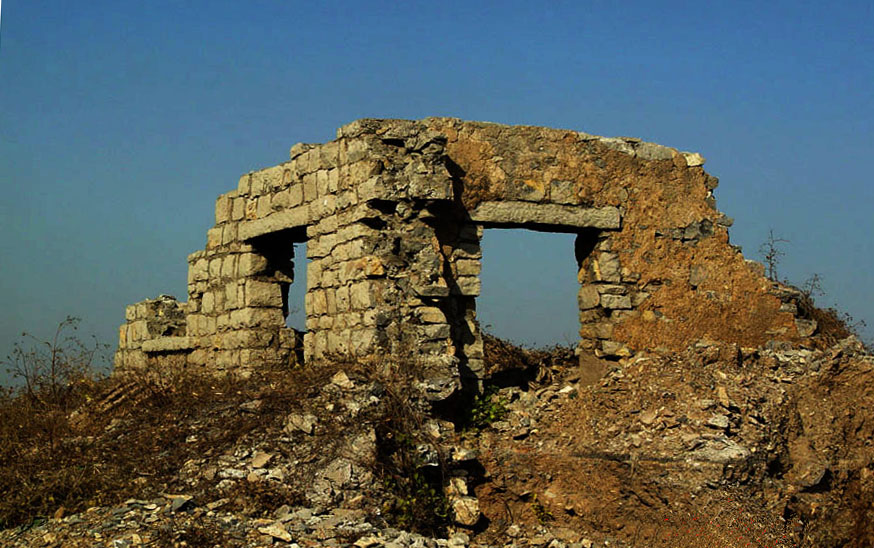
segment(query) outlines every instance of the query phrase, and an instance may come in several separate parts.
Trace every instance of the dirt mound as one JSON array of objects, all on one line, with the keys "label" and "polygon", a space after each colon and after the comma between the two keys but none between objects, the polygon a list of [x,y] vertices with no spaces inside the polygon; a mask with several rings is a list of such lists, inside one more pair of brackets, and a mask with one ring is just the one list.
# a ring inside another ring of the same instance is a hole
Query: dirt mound
[{"label": "dirt mound", "polygon": [[644,354],[618,363],[602,364],[610,369],[600,381],[586,384],[579,370],[553,384],[532,390],[506,389],[497,396],[508,401],[509,416],[482,433],[477,440],[485,473],[477,492],[489,524],[483,535],[494,540],[506,535],[510,525],[533,534],[542,529],[589,532],[591,538],[639,546],[739,546],[743,545],[870,546],[874,540],[869,511],[874,497],[871,470],[874,463],[872,406],[874,402],[874,361],[853,338],[824,351],[782,347],[750,349],[704,341],[679,354]]},{"label": "dirt mound", "polygon": [[207,379],[183,376],[160,381],[110,379],[90,388],[76,412],[37,423],[11,398],[4,399],[0,469],[1,545],[28,546],[156,545],[233,546],[486,546],[612,547],[617,546],[869,546],[874,544],[874,479],[874,360],[853,337],[821,350],[776,343],[756,349],[704,340],[680,353],[645,353],[615,362],[575,356],[567,349],[530,350],[487,337],[485,351],[490,375],[482,394],[459,402],[451,414],[431,404],[404,363],[337,363],[329,367],[283,371],[264,370],[248,379]]}]

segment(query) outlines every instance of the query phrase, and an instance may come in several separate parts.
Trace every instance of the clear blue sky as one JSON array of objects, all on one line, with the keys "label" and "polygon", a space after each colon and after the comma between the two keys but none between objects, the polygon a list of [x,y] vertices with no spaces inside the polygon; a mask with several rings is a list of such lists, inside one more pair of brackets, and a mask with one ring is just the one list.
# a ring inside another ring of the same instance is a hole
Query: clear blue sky
[{"label": "clear blue sky", "polygon": [[[143,2],[5,0],[0,22],[0,355],[6,355],[22,329],[46,336],[67,313],[83,317],[83,328],[113,345],[126,304],[163,293],[186,295],[186,254],[203,247],[216,195],[234,188],[240,173],[285,161],[292,143],[329,141],[338,126],[360,117],[419,118],[432,115],[567,128],[605,135],[634,136],[705,155],[709,172],[721,178],[717,205],[737,222],[730,235],[751,259],[770,228],[789,241],[780,274],[797,283],[818,272],[828,293],[819,302],[837,306],[871,325],[864,335],[874,334],[872,143],[874,139],[874,2],[853,2],[305,2],[277,1]],[[572,242],[566,236],[490,230],[486,236],[481,320],[500,334],[535,343],[563,342],[576,336]]]}]

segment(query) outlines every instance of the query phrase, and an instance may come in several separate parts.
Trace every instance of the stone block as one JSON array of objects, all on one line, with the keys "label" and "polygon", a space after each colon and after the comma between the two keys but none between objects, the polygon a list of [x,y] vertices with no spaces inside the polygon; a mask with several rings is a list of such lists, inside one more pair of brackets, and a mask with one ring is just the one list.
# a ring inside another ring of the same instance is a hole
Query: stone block
[{"label": "stone block", "polygon": [[370,308],[376,304],[376,300],[374,298],[374,292],[375,286],[369,282],[360,282],[350,286],[350,304],[353,309],[360,310]]},{"label": "stone block", "polygon": [[265,328],[280,327],[284,326],[285,322],[280,308],[243,308],[231,312],[230,319],[230,327],[236,329],[240,328],[259,327]]},{"label": "stone block", "polygon": [[595,307],[599,305],[601,296],[596,286],[592,285],[583,285],[578,294],[578,305],[581,310],[587,310]]},{"label": "stone block", "polygon": [[372,329],[359,329],[350,331],[349,340],[350,349],[357,355],[363,355],[367,354],[373,350],[375,339],[376,341],[376,332]]},{"label": "stone block", "polygon": [[193,277],[193,281],[204,281],[208,279],[209,273],[209,261],[206,259],[199,259],[190,267]]},{"label": "stone block", "polygon": [[613,333],[613,324],[609,322],[597,322],[595,323],[590,323],[582,325],[579,332],[580,336],[585,338],[602,339],[609,339]]},{"label": "stone block", "polygon": [[348,330],[346,330],[346,336],[341,332],[330,331],[327,335],[327,341],[326,352],[336,354],[344,354],[348,352],[349,343],[348,334]]},{"label": "stone block", "polygon": [[457,278],[456,282],[459,294],[467,296],[478,296],[481,291],[481,280],[476,276],[462,276]]},{"label": "stone block", "polygon": [[339,169],[335,168],[332,168],[327,171],[327,184],[328,192],[333,193],[337,193],[339,189]]},{"label": "stone block", "polygon": [[327,331],[336,328],[335,324],[334,317],[329,315],[325,315],[318,318],[318,329],[323,331]]},{"label": "stone block", "polygon": [[586,228],[619,229],[621,222],[621,217],[618,209],[614,207],[588,208],[584,209],[568,205],[519,201],[495,201],[483,202],[470,212],[470,218],[474,221],[499,225],[503,224],[522,225],[550,225]]},{"label": "stone block", "polygon": [[326,294],[324,290],[317,289],[307,293],[307,296],[310,300],[307,306],[308,313],[310,312],[315,315],[322,315],[327,313],[327,301]]},{"label": "stone block", "polygon": [[325,290],[326,302],[326,306],[327,314],[332,315],[337,314],[336,299],[336,290],[332,288]]},{"label": "stone block", "polygon": [[238,221],[242,220],[245,216],[245,209],[246,199],[242,197],[237,197],[232,200],[231,215],[230,219],[233,221]]},{"label": "stone block", "polygon": [[258,253],[244,253],[237,256],[237,275],[242,277],[249,276],[253,276],[264,272],[268,265],[267,259]]},{"label": "stone block", "polygon": [[295,182],[289,187],[288,192],[288,207],[295,207],[300,206],[303,202],[303,186],[302,182]]},{"label": "stone block", "polygon": [[214,258],[209,261],[208,272],[210,282],[213,282],[219,279],[221,275],[222,258]]},{"label": "stone block", "polygon": [[237,260],[235,255],[228,255],[222,260],[221,267],[221,277],[227,279],[234,278],[236,273],[236,260]]},{"label": "stone block", "polygon": [[429,340],[448,339],[451,334],[451,327],[447,324],[430,324],[420,328],[419,332],[424,339]]},{"label": "stone block", "polygon": [[603,252],[598,255],[597,259],[592,262],[595,273],[595,276],[598,281],[615,282],[617,283],[621,281],[621,268],[618,255],[614,253]]},{"label": "stone block", "polygon": [[439,307],[424,306],[416,309],[415,313],[416,315],[422,323],[446,323],[446,317],[443,311]]},{"label": "stone block", "polygon": [[681,153],[685,160],[688,167],[698,167],[704,165],[706,161],[704,157],[700,153],[686,152]]},{"label": "stone block", "polygon": [[217,198],[215,206],[215,220],[216,224],[224,223],[230,220],[232,200],[231,196],[224,194]]},{"label": "stone block", "polygon": [[211,314],[216,311],[215,300],[215,294],[211,291],[207,291],[209,292],[204,293],[202,299],[202,311],[206,314]]},{"label": "stone block", "polygon": [[236,281],[232,281],[225,286],[225,308],[231,310],[240,307],[240,302],[238,299],[238,286]]},{"label": "stone block", "polygon": [[334,168],[339,164],[340,148],[338,141],[331,141],[320,145],[317,149],[319,153],[319,166],[326,169]]},{"label": "stone block", "polygon": [[260,219],[268,216],[272,212],[271,205],[272,195],[265,195],[257,198],[256,213],[256,218]]},{"label": "stone block", "polygon": [[368,256],[353,260],[346,262],[342,269],[345,275],[345,279],[352,280],[363,278],[373,278],[385,276],[385,271],[383,263],[380,258],[373,256]]},{"label": "stone block", "polygon": [[630,309],[632,308],[630,296],[622,295],[602,294],[600,298],[600,303],[603,308],[608,309]]},{"label": "stone block", "polygon": [[653,143],[647,142],[640,142],[635,145],[635,156],[645,160],[653,161],[664,160],[671,160],[677,151],[674,149]]},{"label": "stone block", "polygon": [[314,173],[309,173],[304,176],[302,181],[303,187],[303,199],[304,203],[308,203],[318,198],[316,177]]},{"label": "stone block", "polygon": [[552,180],[550,183],[549,198],[552,203],[561,204],[566,204],[570,205],[579,203],[579,198],[575,189],[575,185],[572,181],[560,180]]},{"label": "stone block", "polygon": [[600,294],[620,295],[624,295],[628,293],[628,289],[626,286],[617,284],[599,284],[595,287]]},{"label": "stone block", "polygon": [[281,210],[290,207],[290,189],[291,188],[276,192],[272,197],[270,204],[271,210],[276,211]]},{"label": "stone block", "polygon": [[257,219],[258,215],[257,211],[258,205],[258,198],[251,198],[246,201],[244,218],[247,220],[252,220]]},{"label": "stone block", "polygon": [[237,240],[238,223],[227,223],[223,225],[222,236],[222,245],[228,245]]},{"label": "stone block", "polygon": [[546,186],[543,181],[530,179],[516,180],[505,183],[505,198],[512,200],[519,200],[527,202],[540,202],[546,197]]},{"label": "stone block", "polygon": [[605,356],[628,357],[632,355],[632,351],[624,344],[619,342],[613,341],[605,340],[601,342],[601,355]]},{"label": "stone block", "polygon": [[251,173],[247,173],[240,177],[237,190],[239,195],[249,195],[251,188]]},{"label": "stone block", "polygon": [[481,271],[481,261],[473,259],[461,259],[454,262],[454,269],[457,276],[478,276]]},{"label": "stone block", "polygon": [[222,241],[222,227],[216,227],[208,230],[207,233],[207,243],[206,245],[207,249],[214,249],[220,246]]},{"label": "stone block", "polygon": [[251,279],[245,281],[245,306],[250,307],[274,307],[281,308],[283,300],[282,297],[281,285],[277,283],[267,282]]},{"label": "stone block", "polygon": [[348,286],[341,286],[336,289],[335,294],[335,305],[338,312],[345,312],[349,310],[351,305],[350,298],[350,291]]}]

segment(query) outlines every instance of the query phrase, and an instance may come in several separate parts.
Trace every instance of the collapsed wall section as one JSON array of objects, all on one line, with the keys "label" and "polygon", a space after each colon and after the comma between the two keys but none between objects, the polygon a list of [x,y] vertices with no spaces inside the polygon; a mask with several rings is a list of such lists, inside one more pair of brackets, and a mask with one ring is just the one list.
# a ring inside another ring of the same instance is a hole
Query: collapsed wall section
[{"label": "collapsed wall section", "polygon": [[[135,305],[122,329],[116,363],[119,370],[164,365],[243,373],[264,365],[292,365],[334,359],[406,359],[419,365],[435,400],[483,377],[483,348],[476,312],[482,254],[480,244],[483,228],[520,227],[577,234],[575,252],[579,268],[580,350],[608,357],[625,356],[643,348],[680,348],[704,337],[753,346],[770,339],[796,340],[816,330],[793,306],[791,293],[768,280],[728,242],[729,219],[716,209],[712,193],[717,181],[703,170],[701,156],[629,138],[605,138],[572,131],[433,118],[421,121],[361,120],[340,128],[336,140],[320,145],[299,144],[291,148],[290,161],[242,176],[236,189],[217,198],[214,227],[207,232],[206,248],[189,256],[188,303]],[[293,260],[306,260],[306,333],[287,329],[288,288],[294,281]],[[307,257],[293,257],[294,243],[307,242]],[[173,316],[172,333],[159,327],[156,318]]]}]

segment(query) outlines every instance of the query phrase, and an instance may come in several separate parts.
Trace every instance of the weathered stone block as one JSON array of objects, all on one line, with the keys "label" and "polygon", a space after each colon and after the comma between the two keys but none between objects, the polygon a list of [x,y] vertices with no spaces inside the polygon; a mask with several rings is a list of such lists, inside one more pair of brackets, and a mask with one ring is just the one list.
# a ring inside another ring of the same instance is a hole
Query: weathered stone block
[{"label": "weathered stone block", "polygon": [[614,253],[603,252],[599,254],[597,259],[592,262],[595,273],[596,279],[600,281],[613,282],[621,282],[621,268],[618,255]]},{"label": "weathered stone block", "polygon": [[236,260],[237,260],[235,255],[228,255],[222,260],[220,277],[229,279],[234,277],[236,272]]},{"label": "weathered stone block", "polygon": [[613,324],[609,322],[597,322],[582,325],[579,332],[580,336],[585,338],[606,339],[612,338],[613,330]]},{"label": "weathered stone block", "polygon": [[284,326],[284,319],[281,309],[277,308],[245,308],[232,311],[230,317],[231,327],[235,329],[253,327],[274,328]]},{"label": "weathered stone block", "polygon": [[232,200],[230,219],[232,221],[239,221],[243,219],[245,215],[245,198],[237,197]]},{"label": "weathered stone block", "polygon": [[237,256],[237,274],[240,276],[251,276],[259,274],[265,271],[268,265],[267,259],[261,255],[256,253],[244,253]]},{"label": "weathered stone block", "polygon": [[583,285],[578,294],[578,305],[581,310],[585,310],[593,308],[599,305],[601,297],[597,287],[593,285]]},{"label": "weathered stone block", "polygon": [[327,313],[327,300],[325,290],[318,289],[307,293],[307,296],[310,300],[308,305],[313,314],[318,315],[322,315]]},{"label": "weathered stone block", "polygon": [[216,227],[217,228],[212,228],[207,231],[207,243],[206,245],[207,249],[215,249],[221,245],[222,237],[222,228]]},{"label": "weathered stone block", "polygon": [[202,301],[202,311],[207,314],[211,314],[215,312],[215,295],[211,290],[203,294]]},{"label": "weathered stone block", "polygon": [[216,224],[220,224],[229,221],[231,216],[231,211],[232,197],[226,193],[217,197],[215,208],[215,220]]},{"label": "weathered stone block", "polygon": [[231,310],[240,307],[240,303],[238,299],[238,287],[236,281],[230,281],[225,287],[225,308]]},{"label": "weathered stone block", "polygon": [[369,308],[376,304],[374,297],[373,291],[375,287],[371,282],[360,282],[350,286],[350,298],[351,308],[359,310]]},{"label": "weathered stone block", "polygon": [[351,305],[350,300],[350,291],[348,286],[341,286],[336,289],[335,294],[335,305],[338,312],[345,312],[349,310]]},{"label": "weathered stone block", "polygon": [[442,323],[446,322],[446,317],[443,311],[439,307],[424,306],[416,309],[416,314],[422,323]]},{"label": "weathered stone block", "polygon": [[454,268],[457,276],[478,276],[481,271],[481,261],[473,259],[461,259],[455,261]]},{"label": "weathered stone block", "polygon": [[630,296],[622,295],[602,294],[600,298],[600,303],[603,308],[610,309],[630,309],[632,308]]},{"label": "weathered stone block", "polygon": [[282,307],[282,293],[280,284],[250,279],[245,282],[245,306],[250,307]]},{"label": "weathered stone block", "polygon": [[248,220],[253,220],[258,218],[258,211],[257,213],[258,205],[258,198],[251,198],[246,201],[244,218]]},{"label": "weathered stone block", "polygon": [[459,276],[456,281],[459,294],[467,296],[478,296],[481,291],[481,280],[475,276]]},{"label": "weathered stone block", "polygon": [[247,173],[240,177],[237,190],[239,195],[249,195],[251,188],[251,173]]}]

